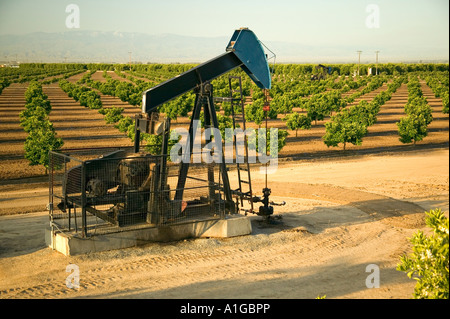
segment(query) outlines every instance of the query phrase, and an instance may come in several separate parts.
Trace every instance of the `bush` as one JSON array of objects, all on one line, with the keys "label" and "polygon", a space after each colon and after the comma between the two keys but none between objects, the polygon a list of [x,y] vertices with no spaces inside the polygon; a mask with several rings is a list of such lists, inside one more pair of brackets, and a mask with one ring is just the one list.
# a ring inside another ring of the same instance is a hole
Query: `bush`
[{"label": "bush", "polygon": [[[164,114],[171,119],[176,120],[178,116],[186,116],[192,109],[195,102],[195,94],[189,92],[182,95],[159,106],[158,110],[162,113],[166,113]],[[130,96],[130,98],[134,97],[135,101],[139,103],[142,97],[142,93],[135,93]]]},{"label": "bush", "polygon": [[122,108],[113,106],[110,108],[106,109],[104,116],[104,118],[107,124],[111,124],[116,123],[124,117],[122,114],[124,110],[124,108]]},{"label": "bush", "polygon": [[449,221],[439,208],[426,213],[427,216],[426,221],[427,226],[431,228],[433,232],[430,236],[426,236],[423,231],[418,231],[410,240],[413,245],[413,252],[408,256],[403,256],[400,258],[401,262],[397,266],[397,270],[406,273],[408,277],[417,281],[413,295],[415,299],[449,299]]},{"label": "bush", "polygon": [[398,130],[400,138],[398,139],[403,143],[412,143],[416,144],[416,142],[424,139],[427,135],[427,122],[425,118],[421,115],[411,114],[397,122]]},{"label": "bush", "polygon": [[47,114],[49,114],[51,110],[51,106],[50,101],[45,98],[47,98],[46,95],[45,95],[41,94],[43,95],[38,95],[30,99],[32,100],[26,104],[25,103],[25,108],[33,110],[39,107],[43,108]]},{"label": "bush", "polygon": [[45,121],[41,122],[39,126],[34,127],[34,129],[30,131],[26,139],[24,147],[25,149],[25,158],[29,160],[31,165],[43,165],[47,170],[49,166],[49,151],[54,150],[58,150],[63,146],[63,142],[61,138],[56,138],[56,133],[52,125],[49,121]]},{"label": "bush", "polygon": [[[146,142],[145,149],[148,152],[152,155],[161,155],[162,149],[162,145],[163,137],[162,135],[144,134],[143,138]],[[173,146],[179,141],[181,137],[180,136],[178,140],[176,140],[168,139],[167,152],[167,154],[169,154]],[[169,155],[167,159],[171,160],[170,155]],[[171,132],[169,136],[173,133]]]},{"label": "bush", "polygon": [[286,125],[290,130],[294,130],[296,133],[296,137],[298,136],[297,131],[298,133],[298,129],[310,129],[311,127],[311,119],[308,117],[304,115],[294,112],[294,113],[287,115],[284,119],[285,122],[286,120]]},{"label": "bush", "polygon": [[120,132],[124,133],[128,131],[128,127],[135,123],[134,122],[132,118],[128,116],[125,116],[119,120],[115,126]]},{"label": "bush", "polygon": [[0,79],[0,94],[1,94],[3,89],[10,85],[10,82],[6,79]]},{"label": "bush", "polygon": [[48,116],[51,110],[51,105],[46,96],[42,90],[42,86],[39,82],[31,81],[25,93],[25,98],[27,102],[25,106],[25,110],[20,113],[20,124],[28,134],[24,144],[25,154],[25,158],[29,160],[31,165],[43,165],[47,170],[49,165],[49,150],[57,150],[62,147],[63,143],[62,139],[56,137],[56,133],[51,122],[49,121]]},{"label": "bush", "polygon": [[[271,140],[271,129],[268,129],[267,132],[265,129],[258,129],[260,130],[255,130],[255,134],[251,134],[248,138],[248,148],[252,150],[257,150],[255,151],[260,152],[263,154],[267,154],[274,159],[286,144],[286,138],[289,134],[286,130],[278,129],[276,131],[278,134],[277,139],[278,137],[277,151],[271,150],[270,146],[273,142]],[[260,150],[259,147],[259,140],[258,133],[263,133],[266,131],[266,138],[265,141],[266,145],[264,149]]]},{"label": "bush", "polygon": [[39,82],[35,81],[31,81],[25,93],[25,98],[27,103],[31,103],[33,98],[37,97],[38,96],[42,97],[43,99],[47,99],[47,97],[44,93],[43,95],[42,86]]},{"label": "bush", "polygon": [[42,125],[42,123],[48,120],[48,116],[47,112],[41,107],[39,106],[34,109],[28,108],[21,112],[19,116],[20,118],[20,125],[24,128],[25,132],[29,133],[30,132],[36,128]]},{"label": "bush", "polygon": [[345,151],[347,143],[351,143],[355,145],[362,145],[362,139],[367,133],[367,127],[352,116],[350,116],[350,113],[345,109],[332,118],[329,122],[325,123],[326,133],[323,137],[324,142],[329,148],[330,146],[337,147],[341,143],[343,143],[343,148]]},{"label": "bush", "polygon": [[409,115],[418,115],[416,116],[422,115],[422,116],[425,120],[427,125],[431,123],[433,118],[432,117],[432,110],[425,97],[416,97],[412,99],[405,105],[405,113]]},{"label": "bush", "polygon": [[445,92],[441,94],[441,98],[443,103],[443,113],[445,114],[449,114],[449,93],[447,92]]},{"label": "bush", "polygon": [[245,117],[247,121],[252,121],[259,126],[260,126],[265,117],[265,112],[263,111],[264,101],[261,99],[254,101],[250,104],[246,106],[244,110],[245,114]]},{"label": "bush", "polygon": [[369,103],[365,100],[361,100],[358,104],[351,107],[342,111],[344,115],[348,110],[348,117],[352,118],[352,120],[361,124],[367,127],[371,126],[376,123],[377,119],[377,115],[379,111],[379,106],[376,104]]},{"label": "bush", "polygon": [[91,109],[102,109],[102,104],[100,96],[97,93],[86,87],[79,86],[71,83],[63,79],[59,81],[59,85],[63,91],[67,93],[70,98],[71,96],[74,100],[79,102],[81,106],[87,107]]},{"label": "bush", "polygon": [[408,84],[408,101],[404,108],[407,115],[408,116],[403,118],[397,123],[400,138],[398,139],[403,143],[415,143],[424,139],[428,135],[427,126],[433,121],[432,110],[421,90],[419,82],[417,78],[411,78]]}]

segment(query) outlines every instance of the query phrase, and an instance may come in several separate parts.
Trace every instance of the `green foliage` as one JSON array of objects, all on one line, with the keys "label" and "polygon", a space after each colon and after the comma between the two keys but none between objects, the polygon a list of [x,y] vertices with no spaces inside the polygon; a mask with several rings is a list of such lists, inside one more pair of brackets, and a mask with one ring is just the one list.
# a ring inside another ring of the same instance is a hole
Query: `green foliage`
[{"label": "green foliage", "polygon": [[425,97],[416,97],[412,99],[405,105],[405,113],[409,115],[414,115],[418,116],[420,115],[424,118],[427,125],[431,123],[433,118],[432,117],[432,110],[427,101]]},{"label": "green foliage", "polygon": [[[21,63],[19,68],[8,68],[10,67],[0,68],[0,78],[7,77],[8,83],[22,83],[42,80],[53,76],[53,78],[41,82],[44,84],[56,82],[59,78],[63,77],[66,78],[85,71],[87,67],[83,64],[61,63]],[[0,94],[1,92],[1,83],[0,85]]]},{"label": "green foliage", "polygon": [[417,231],[410,240],[413,246],[412,253],[408,256],[401,256],[400,262],[397,266],[397,270],[406,273],[408,277],[417,281],[414,291],[413,297],[416,299],[449,299],[449,220],[444,215],[440,208],[427,212],[426,224],[432,230],[432,234],[427,236],[423,231]]},{"label": "green foliage", "polygon": [[404,108],[407,116],[403,118],[397,123],[399,135],[399,140],[403,143],[415,143],[424,139],[428,135],[427,126],[433,121],[432,110],[421,90],[419,80],[415,77],[410,79],[408,86],[408,101]]},{"label": "green foliage", "polygon": [[331,109],[327,105],[325,100],[321,100],[312,98],[313,99],[310,99],[307,105],[307,116],[313,121],[315,121],[316,126],[318,121],[324,120],[325,116],[327,116],[331,113]]},{"label": "green foliage", "polygon": [[162,136],[151,134],[147,134],[144,139],[146,142],[144,149],[148,152],[153,155],[161,155],[162,145]]},{"label": "green foliage", "polygon": [[415,113],[401,119],[400,122],[397,122],[398,130],[400,138],[398,139],[403,143],[412,143],[416,144],[416,142],[423,140],[427,135],[427,121],[422,114],[416,115]]},{"label": "green foliage", "polygon": [[381,76],[376,76],[378,77],[372,77],[371,80],[360,78],[359,77],[356,81],[356,88],[361,88],[359,87],[366,86],[361,90],[359,90],[355,92],[346,98],[346,103],[351,103],[357,98],[363,95],[371,92],[381,87],[386,80],[386,78]]},{"label": "green foliage", "polygon": [[[326,133],[323,137],[324,143],[329,147],[331,146],[336,147],[342,142],[345,150],[347,142],[356,145],[361,145],[363,137],[367,135],[369,127],[377,122],[377,116],[382,105],[391,98],[392,93],[394,93],[403,82],[403,77],[395,80],[389,85],[387,91],[382,91],[375,96],[370,103],[363,99],[357,104],[344,109],[331,118],[330,122],[325,123]],[[370,92],[383,85],[385,79],[381,77],[373,79],[362,91],[357,92],[351,99],[347,99],[347,103],[357,95]]]},{"label": "green foliage", "polygon": [[[390,75],[396,74],[399,75],[407,74],[409,72],[416,72],[437,71],[442,72],[448,70],[448,63],[443,63],[439,64],[433,63],[406,64],[402,63],[378,63],[378,70],[379,74],[383,73]],[[288,75],[292,77],[296,76],[297,77],[303,74],[310,74],[315,71],[316,64],[283,64],[277,63],[274,67],[275,71],[275,75]],[[356,64],[350,63],[348,64],[326,64],[329,66],[340,75],[351,75],[356,68]],[[367,65],[360,65],[361,75],[366,73]]]},{"label": "green foliage", "polygon": [[122,114],[124,110],[124,108],[112,106],[111,108],[103,109],[104,110],[104,118],[107,124],[113,124],[118,122],[124,117]]},{"label": "green foliage", "polygon": [[345,101],[341,99],[341,94],[339,90],[335,91],[331,91],[318,94],[314,95],[308,99],[304,106],[305,106],[309,118],[317,124],[317,121],[323,120],[326,116],[330,115],[333,111],[337,112],[346,105]]},{"label": "green foliage", "polygon": [[423,95],[420,85],[420,83],[417,78],[418,77],[414,77],[410,79],[407,86],[408,88],[408,101],[418,97],[422,97]]},{"label": "green foliage", "polygon": [[102,109],[102,103],[100,97],[97,93],[86,87],[71,83],[64,79],[59,81],[59,85],[63,91],[67,93],[70,98],[71,96],[74,100],[79,102],[81,106],[87,107],[91,109]]},{"label": "green foliage", "polygon": [[245,116],[247,121],[252,121],[256,123],[254,124],[260,125],[265,118],[265,113],[263,110],[264,103],[262,99],[258,99],[260,100],[253,101],[250,105],[249,103],[245,108]]},{"label": "green foliage", "polygon": [[3,89],[9,86],[10,85],[10,81],[8,79],[4,79],[0,78],[0,94],[2,93]]},{"label": "green foliage", "polygon": [[48,115],[51,110],[51,106],[47,96],[43,93],[42,86],[39,82],[35,81],[31,81],[25,92],[25,98],[26,102],[25,107],[28,110],[32,111],[38,107],[43,108]]},{"label": "green foliage", "polygon": [[379,108],[377,104],[368,103],[366,100],[362,100],[356,105],[354,105],[349,108],[342,111],[342,114],[347,117],[351,118],[352,120],[357,122],[367,127],[368,127],[376,123],[377,119],[376,115],[379,111]]},{"label": "green foliage", "polygon": [[117,128],[120,132],[124,133],[128,131],[128,127],[134,124],[134,122],[132,118],[128,116],[124,116],[116,122],[115,128]]},{"label": "green foliage", "polygon": [[445,114],[449,114],[449,93],[447,92],[445,92],[441,94],[441,97],[443,105],[443,113]]},{"label": "green foliage", "polygon": [[285,114],[292,112],[294,105],[295,100],[287,94],[283,94],[281,95],[279,94],[275,96],[275,97],[270,103],[272,108],[275,108],[278,114],[282,113]]},{"label": "green foliage", "polygon": [[195,96],[192,92],[188,92],[162,105],[158,108],[160,112],[165,113],[166,116],[174,120],[176,120],[178,116],[187,116],[192,109],[194,105],[195,101]]},{"label": "green foliage", "polygon": [[[222,141],[225,141],[227,137],[226,135],[225,132],[226,128],[233,128],[233,121],[231,117],[217,113],[216,116],[217,116],[218,128],[221,134]],[[203,129],[205,126],[205,120],[204,113],[202,110],[199,117],[201,126]],[[240,127],[238,123],[236,123],[236,128]],[[228,138],[232,138],[230,137],[228,137]]]},{"label": "green foliage", "polygon": [[333,116],[329,122],[325,123],[326,133],[323,137],[324,142],[329,148],[330,146],[337,147],[341,143],[343,143],[343,149],[346,150],[346,144],[350,143],[354,145],[362,145],[362,139],[367,133],[367,127],[359,122],[352,119],[348,112],[342,112],[334,116]]},{"label": "green foliage", "polygon": [[[330,121],[325,123],[326,133],[323,137],[324,143],[329,147],[336,147],[342,143],[345,151],[346,147],[346,143],[351,143],[354,145],[361,145],[363,137],[367,135],[369,127],[376,123],[378,114],[382,105],[391,98],[391,94],[402,84],[395,82],[388,91],[383,91],[376,95],[370,103],[365,100],[361,100],[358,104],[343,109],[334,116],[332,116]],[[377,79],[373,85],[369,84],[364,90],[370,91],[382,85],[384,80],[382,79]]]},{"label": "green foliage", "polygon": [[[154,155],[161,155],[162,149],[162,135],[146,134],[144,136],[144,140],[146,141],[145,150],[151,154]],[[172,148],[181,138],[181,136],[179,136],[178,140],[168,139],[168,143],[167,150],[168,158],[170,161],[170,155],[169,155]],[[169,136],[173,135],[170,131]]]},{"label": "green foliage", "polygon": [[[255,130],[255,134],[248,135],[248,145],[249,149],[253,149],[253,150],[260,151],[265,154],[269,153],[269,156],[274,157],[279,153],[286,144],[286,137],[290,134],[285,130],[277,129],[278,136],[277,145],[277,153],[271,150],[271,144],[275,142],[271,142],[271,131],[269,128],[266,132],[266,129],[259,129]],[[266,147],[261,150],[259,150],[259,139],[258,135],[261,131],[262,134],[266,133],[266,137],[265,141]]]},{"label": "green foliage", "polygon": [[42,122],[47,121],[48,121],[48,115],[46,111],[46,110],[39,106],[38,105],[35,109],[29,108],[28,108],[21,112],[19,116],[20,118],[20,125],[24,128],[25,132],[29,133],[30,132],[42,125]]},{"label": "green foliage", "polygon": [[108,74],[104,74],[105,79],[106,77],[106,82],[94,81],[90,80],[86,82],[89,86],[98,90],[103,94],[108,95],[114,96],[118,97],[121,101],[126,102],[132,105],[136,106],[140,106],[142,101],[142,92],[149,88],[149,83],[132,77],[128,77],[133,81],[131,82],[126,82],[121,80],[113,79]]},{"label": "green foliage", "polygon": [[[234,111],[234,114],[241,114],[242,112],[242,108],[240,104],[235,104],[234,106],[234,110],[232,110],[230,102],[222,102],[220,106],[223,111],[224,111],[224,115],[229,116],[233,115],[232,114],[232,111]],[[220,110],[217,107],[216,108],[216,110]],[[218,106],[217,104],[215,105]]]},{"label": "green foliage", "polygon": [[51,107],[50,103],[47,99],[47,96],[43,93],[41,83],[33,81],[35,82],[31,82],[25,93],[25,98],[27,102],[25,105],[25,110],[20,113],[20,123],[24,130],[29,133],[35,128],[39,126],[43,122],[48,120],[48,115],[51,111]]},{"label": "green foliage", "polygon": [[54,150],[58,150],[63,146],[63,142],[61,138],[56,138],[56,133],[54,129],[52,124],[48,121],[40,122],[41,125],[33,127],[26,139],[24,146],[25,150],[25,158],[29,160],[31,165],[43,165],[47,170],[49,166],[49,151]]},{"label": "green foliage", "polygon": [[39,107],[43,108],[47,115],[48,114],[51,112],[51,107],[50,102],[51,101],[47,100],[47,96],[43,94],[41,94],[34,96],[26,105],[25,103],[25,108],[28,110],[33,110]]},{"label": "green foliage", "polygon": [[[135,123],[133,120],[133,123],[127,127],[126,135],[132,140],[133,143],[135,140]],[[140,140],[141,142],[144,138],[144,135],[146,134],[140,134]]]},{"label": "green foliage", "polygon": [[119,81],[116,86],[115,89],[115,96],[122,100],[123,101],[127,101],[130,94],[133,93],[133,89],[134,85],[131,83],[123,81]]},{"label": "green foliage", "polygon": [[20,113],[20,124],[28,134],[24,144],[25,154],[25,158],[29,160],[31,165],[43,165],[47,170],[49,165],[49,150],[57,150],[62,147],[63,143],[62,139],[56,137],[56,133],[51,122],[49,121],[48,116],[51,110],[50,102],[47,100],[47,96],[42,92],[42,85],[38,82],[32,81],[29,85],[25,93],[25,98],[27,102],[25,106],[25,110]]},{"label": "green foliage", "polygon": [[[432,121],[431,110],[421,90],[419,79],[424,80],[433,91],[436,97],[442,99],[443,113],[448,113],[449,104],[448,99],[448,64],[378,64],[380,76],[350,76],[356,68],[356,64],[341,64],[331,65],[334,74],[321,81],[310,81],[311,74],[315,72],[315,65],[279,64],[275,66],[270,93],[272,98],[270,110],[267,114],[268,118],[275,119],[279,113],[284,113],[287,127],[296,131],[305,127],[290,119],[293,108],[301,108],[306,111],[311,121],[325,120],[328,116],[337,113],[342,113],[348,123],[344,127],[353,126],[353,132],[363,131],[362,127],[368,128],[375,123],[380,108],[403,83],[408,83],[409,101],[405,108],[408,117],[398,123],[401,140],[405,142],[416,142],[426,136],[426,126]],[[40,121],[48,120],[43,111],[48,115],[52,108],[37,80],[55,74],[60,74],[65,78],[71,74],[90,69],[76,85],[61,79],[60,85],[67,94],[86,107],[100,110],[108,122],[116,123],[116,127],[133,139],[134,135],[134,121],[119,114],[107,114],[111,119],[106,118],[107,111],[102,109],[101,100],[92,88],[117,97],[133,105],[140,105],[142,98],[142,92],[150,87],[184,72],[195,65],[181,64],[150,64],[134,65],[132,71],[120,72],[129,69],[128,64],[49,64],[36,63],[21,65],[20,69],[4,68],[0,71],[0,91],[10,83],[21,81],[31,81],[25,109],[21,117],[24,129],[29,131],[38,126]],[[246,118],[260,126],[266,117],[266,113],[262,110],[264,94],[241,69],[235,69],[231,73],[219,77],[213,81],[215,96],[230,96],[228,75],[242,76],[242,85],[244,96],[253,98],[253,102],[245,107]],[[191,91],[160,106],[159,111],[176,120],[180,116],[186,116],[192,109],[195,97]],[[376,95],[370,103],[364,101],[345,109],[346,105],[362,95],[381,87],[386,84],[387,88]],[[110,73],[104,72],[105,82],[92,81],[91,76],[96,70],[106,71],[115,71],[117,75],[130,81],[111,79]],[[230,115],[231,111],[229,103],[221,104],[226,115]],[[342,94],[351,90],[356,90],[347,98],[343,98]],[[221,129],[229,125],[224,117]],[[232,83],[233,89],[238,89],[237,82]],[[364,72],[366,66],[361,66],[361,74]],[[139,78],[146,78],[150,81],[143,81]],[[234,112],[240,112],[240,106]],[[357,138],[354,142],[361,143]],[[306,117],[301,118],[306,123]]]},{"label": "green foliage", "polygon": [[433,72],[426,76],[425,79],[427,84],[432,90],[437,98],[442,98],[443,107],[442,112],[445,114],[449,114],[449,80],[448,69],[446,72],[438,71]]},{"label": "green foliage", "polygon": [[284,119],[286,122],[287,127],[291,130],[295,130],[296,134],[296,138],[298,135],[297,136],[298,129],[310,129],[311,127],[311,119],[307,116],[294,112],[294,113],[287,115]]},{"label": "green foliage", "polygon": [[228,128],[232,128],[233,126],[233,121],[230,117],[219,114],[217,114],[217,119],[219,127],[219,131],[220,131],[223,142],[224,141],[226,137],[225,133],[225,129]]},{"label": "green foliage", "polygon": [[[124,133],[134,142],[135,136],[135,122],[131,117],[127,116],[122,116],[116,123],[114,126],[116,128],[121,132]],[[141,142],[148,134],[143,132],[141,132],[140,137]]]},{"label": "green foliage", "polygon": [[255,88],[252,95],[252,99],[253,101],[261,99],[262,101],[264,98],[264,91],[262,89],[256,88]]},{"label": "green foliage", "polygon": [[42,99],[47,99],[47,96],[43,93],[42,86],[39,82],[35,81],[31,81],[27,88],[26,92],[25,93],[25,99],[27,103],[31,103],[33,99],[34,98],[38,97],[42,97]]},{"label": "green foliage", "polygon": [[100,92],[104,94],[109,95],[115,96],[116,84],[115,80],[109,79],[107,81],[103,83],[97,81],[98,85],[92,85],[95,83],[91,83],[91,86],[99,90],[100,90]]}]

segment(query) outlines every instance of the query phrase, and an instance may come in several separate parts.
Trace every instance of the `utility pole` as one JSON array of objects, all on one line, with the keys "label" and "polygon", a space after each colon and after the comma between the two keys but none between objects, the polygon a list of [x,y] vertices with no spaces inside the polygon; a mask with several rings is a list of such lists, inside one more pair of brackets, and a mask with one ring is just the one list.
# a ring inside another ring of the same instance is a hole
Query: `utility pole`
[{"label": "utility pole", "polygon": [[358,55],[358,68],[357,73],[359,77],[360,74],[360,56],[362,52],[363,51],[357,51]]},{"label": "utility pole", "polygon": [[376,75],[378,75],[378,53],[381,51],[375,51],[376,55]]}]

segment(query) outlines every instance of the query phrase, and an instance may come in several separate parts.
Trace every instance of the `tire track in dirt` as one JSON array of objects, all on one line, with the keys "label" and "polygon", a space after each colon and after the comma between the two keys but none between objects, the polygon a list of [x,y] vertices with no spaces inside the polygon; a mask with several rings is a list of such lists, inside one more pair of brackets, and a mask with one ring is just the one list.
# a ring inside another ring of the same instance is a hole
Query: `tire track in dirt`
[{"label": "tire track in dirt", "polygon": [[[413,203],[395,199],[390,197],[358,190],[330,185],[318,184],[308,184],[292,182],[281,182],[271,181],[271,186],[272,192],[278,196],[285,196],[324,200],[354,207],[366,213],[374,219],[390,225],[409,229],[422,227],[425,225],[424,218],[424,209],[418,205]],[[261,182],[254,182],[255,189],[262,188],[264,184]]]},{"label": "tire track in dirt", "polygon": [[[168,287],[164,289],[171,289],[183,287],[187,287],[192,284],[206,284],[212,281],[220,282],[220,285],[231,283],[228,285],[234,286],[233,282],[245,281],[245,278],[263,275],[272,276],[271,274],[289,271],[301,267],[306,267],[321,264],[334,258],[338,255],[342,255],[343,250],[353,246],[358,248],[346,252],[358,254],[368,249],[367,241],[360,237],[356,238],[350,238],[337,235],[327,239],[311,236],[308,241],[304,236],[298,237],[297,235],[296,241],[269,246],[241,254],[228,255],[218,259],[214,259],[214,264],[208,263],[205,267],[203,259],[191,265],[188,271],[182,273],[184,280],[180,285],[179,278],[171,278],[171,275],[175,275],[180,271],[176,267],[172,273],[165,272],[163,276],[151,277],[159,287]],[[148,288],[142,288],[146,290],[148,296],[158,292]],[[297,240],[302,240],[303,248],[299,249]],[[364,247],[359,245],[364,242]],[[375,246],[370,245],[370,250]],[[327,252],[323,251],[319,253],[322,248]]]}]

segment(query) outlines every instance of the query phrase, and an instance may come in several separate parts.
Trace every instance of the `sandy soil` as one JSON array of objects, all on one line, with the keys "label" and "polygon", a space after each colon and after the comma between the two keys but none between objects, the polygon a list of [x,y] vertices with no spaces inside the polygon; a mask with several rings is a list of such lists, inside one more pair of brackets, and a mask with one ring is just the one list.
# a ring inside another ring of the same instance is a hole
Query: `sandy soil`
[{"label": "sandy soil", "polygon": [[[295,298],[314,298],[325,295],[329,298],[411,298],[415,282],[395,269],[401,255],[410,252],[409,237],[418,229],[424,229],[424,211],[438,206],[448,213],[449,150],[445,149],[432,151],[392,155],[369,155],[354,159],[331,159],[313,162],[299,162],[280,165],[275,175],[268,176],[274,202],[286,201],[286,206],[275,207],[277,215],[282,216],[281,224],[269,226],[263,224],[257,216],[251,216],[253,231],[251,235],[225,239],[195,239],[169,243],[151,243],[140,247],[68,257],[44,246],[44,229],[48,222],[47,212],[42,212],[20,215],[0,216],[0,298]],[[76,264],[80,271],[80,289],[68,288],[65,283],[67,275],[66,268],[69,264]],[[370,289],[365,286],[368,264],[376,264],[380,269],[380,287]],[[255,171],[253,175],[254,189],[259,192],[264,183],[264,177]]]}]

